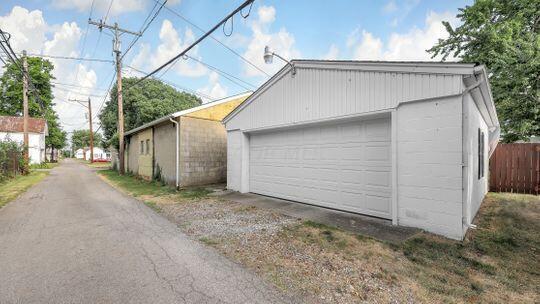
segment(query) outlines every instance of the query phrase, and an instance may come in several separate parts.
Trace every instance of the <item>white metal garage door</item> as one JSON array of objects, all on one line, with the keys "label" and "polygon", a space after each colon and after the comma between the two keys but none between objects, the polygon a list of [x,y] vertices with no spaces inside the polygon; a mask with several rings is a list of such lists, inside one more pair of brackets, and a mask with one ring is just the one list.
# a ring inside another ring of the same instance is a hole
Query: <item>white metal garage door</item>
[{"label": "white metal garage door", "polygon": [[390,140],[391,134],[390,119],[380,119],[359,121],[336,124],[330,124],[257,134],[252,134],[250,140],[250,191],[256,193],[280,198],[386,218],[391,218],[391,149]]}]

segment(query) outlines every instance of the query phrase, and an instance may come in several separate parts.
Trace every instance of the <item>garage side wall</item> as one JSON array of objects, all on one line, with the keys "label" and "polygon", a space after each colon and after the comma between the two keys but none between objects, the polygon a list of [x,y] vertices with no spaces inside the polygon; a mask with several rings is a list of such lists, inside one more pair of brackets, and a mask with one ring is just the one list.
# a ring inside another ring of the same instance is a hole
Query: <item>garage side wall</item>
[{"label": "garage side wall", "polygon": [[227,138],[225,130],[221,122],[203,119],[193,118],[183,116],[180,119],[180,186],[184,187],[198,185],[225,182],[226,178],[226,170]]},{"label": "garage side wall", "polygon": [[461,96],[432,101],[403,104],[398,107],[397,114],[397,145],[398,221],[399,225],[418,227],[434,233],[441,234],[451,238],[462,239],[462,129],[462,100]]},{"label": "garage side wall", "polygon": [[241,153],[242,149],[241,143],[242,135],[241,131],[238,130],[234,131],[228,131],[227,134],[227,188],[231,190],[237,191],[241,191],[241,181],[242,157]]},{"label": "garage side wall", "polygon": [[[472,223],[484,197],[488,191],[489,168],[488,145],[488,128],[479,110],[473,100],[469,93],[464,98],[464,104],[466,113],[467,135],[466,141],[464,142],[467,168],[467,173],[465,177],[467,193],[467,202],[465,210],[467,218],[467,224]],[[478,132],[479,128],[484,134],[484,173],[483,177],[479,177],[479,156],[478,143],[479,137]]]},{"label": "garage side wall", "polygon": [[154,172],[156,173],[159,171],[161,175],[161,179],[170,185],[175,185],[176,171],[175,162],[176,154],[176,150],[175,146],[176,142],[176,127],[171,121],[154,127],[154,146],[155,144],[154,153]]}]

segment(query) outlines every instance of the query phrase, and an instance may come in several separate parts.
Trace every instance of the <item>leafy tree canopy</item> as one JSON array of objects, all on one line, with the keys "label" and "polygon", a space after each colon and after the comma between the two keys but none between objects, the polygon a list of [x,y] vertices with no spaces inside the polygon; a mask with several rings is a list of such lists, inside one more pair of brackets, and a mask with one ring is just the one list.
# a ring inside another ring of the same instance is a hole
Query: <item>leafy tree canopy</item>
[{"label": "leafy tree canopy", "polygon": [[[29,112],[29,116],[34,117],[44,117],[47,121],[48,125],[49,135],[46,139],[46,145],[51,148],[60,149],[64,147],[66,143],[66,134],[62,129],[58,121],[58,117],[53,107],[54,106],[52,90],[50,81],[55,78],[51,75],[54,67],[50,61],[36,57],[28,57],[27,59],[30,78],[37,92],[36,94],[30,91],[28,95]],[[0,78],[0,92],[1,96],[0,109],[0,115],[17,116],[22,116],[23,112],[23,98],[22,91],[23,87],[22,78],[22,72],[20,66],[12,63],[8,63],[3,74]],[[40,103],[35,95],[39,96]]]},{"label": "leafy tree canopy", "polygon": [[[123,84],[124,88],[123,95],[124,125],[124,129],[127,131],[164,116],[175,112],[197,106],[201,104],[201,100],[194,95],[178,91],[172,87],[157,80],[153,79],[149,79],[136,86],[131,87],[139,78],[123,78]],[[99,115],[103,130],[105,139],[105,145],[113,144],[116,148],[118,142],[116,134],[118,117],[117,113],[117,89],[115,84],[111,90],[111,98],[107,103]]]},{"label": "leafy tree canopy", "polygon": [[472,5],[460,9],[457,16],[463,24],[454,29],[448,22],[442,22],[449,34],[448,39],[440,39],[437,44],[428,50],[433,56],[442,55],[445,60],[448,56],[460,57],[464,62],[478,62],[487,66],[493,95],[502,129],[502,134],[504,142],[510,142],[518,140],[526,140],[533,135],[540,136],[540,37],[539,33],[540,23],[540,2],[527,0],[478,0]]},{"label": "leafy tree canopy", "polygon": [[[87,128],[83,130],[77,130],[73,131],[72,138],[71,136],[72,150],[74,151],[81,148],[85,148],[90,146],[90,132]],[[101,147],[102,137],[100,133],[98,133],[94,132],[94,146],[97,147]]]}]

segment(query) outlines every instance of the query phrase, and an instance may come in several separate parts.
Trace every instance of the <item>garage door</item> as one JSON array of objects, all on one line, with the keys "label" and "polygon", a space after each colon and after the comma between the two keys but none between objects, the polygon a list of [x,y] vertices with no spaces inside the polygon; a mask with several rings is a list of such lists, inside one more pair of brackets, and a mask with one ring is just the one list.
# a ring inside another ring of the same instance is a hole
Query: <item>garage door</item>
[{"label": "garage door", "polygon": [[264,133],[252,134],[250,138],[250,192],[311,204],[386,218],[391,218],[391,150],[390,139],[391,135],[389,119],[377,119],[334,124],[329,124]]}]

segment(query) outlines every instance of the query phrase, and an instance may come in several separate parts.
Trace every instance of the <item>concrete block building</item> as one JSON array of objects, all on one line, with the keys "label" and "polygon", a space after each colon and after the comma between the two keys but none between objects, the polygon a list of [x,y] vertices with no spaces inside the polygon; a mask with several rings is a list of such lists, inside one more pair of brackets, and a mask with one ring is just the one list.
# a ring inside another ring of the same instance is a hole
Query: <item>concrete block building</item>
[{"label": "concrete block building", "polygon": [[260,194],[308,204],[387,219],[396,225],[417,227],[455,239],[461,239],[471,224],[488,189],[488,160],[497,145],[500,128],[485,68],[480,65],[464,63],[411,62],[383,62],[295,60],[277,73],[224,119],[228,140],[228,161],[227,184],[229,189]]},{"label": "concrete block building", "polygon": [[157,179],[178,187],[184,187],[225,182],[226,176],[227,136],[221,120],[232,111],[250,95],[250,93],[243,93],[165,116],[137,128],[125,132],[125,170],[146,179]]}]

